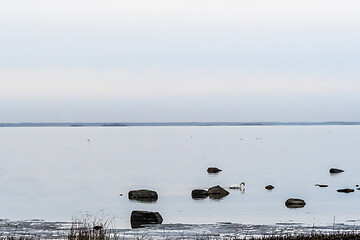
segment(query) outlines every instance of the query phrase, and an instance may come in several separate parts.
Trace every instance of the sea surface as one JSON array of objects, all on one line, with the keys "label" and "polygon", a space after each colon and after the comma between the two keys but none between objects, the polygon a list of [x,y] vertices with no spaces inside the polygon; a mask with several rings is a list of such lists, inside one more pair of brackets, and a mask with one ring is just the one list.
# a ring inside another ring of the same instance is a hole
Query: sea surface
[{"label": "sea surface", "polygon": [[[264,227],[269,231],[274,227],[295,226],[302,228],[357,228],[360,218],[360,191],[355,188],[360,182],[360,126],[158,126],[104,127],[0,127],[0,217],[3,223],[19,225],[30,222],[33,226],[69,223],[74,219],[87,217],[108,220],[115,228],[130,232],[130,214],[134,210],[158,211],[164,219],[163,226],[180,232],[219,233],[219,229],[251,229],[258,225],[258,235]],[[217,185],[227,188],[245,181],[245,191],[229,190],[230,195],[220,200],[192,200],[191,191],[197,188],[205,189]],[[128,200],[128,191],[136,189],[149,189],[157,191],[159,198],[156,203],[142,203]],[[307,202],[304,208],[290,209],[285,206],[287,198],[301,198]],[[218,167],[224,171],[212,176],[206,172],[208,167]],[[332,175],[328,172],[331,167],[345,169],[343,173]],[[352,188],[356,191],[348,194],[336,192],[340,188]],[[271,183],[276,188],[269,192],[263,187]],[[328,188],[319,188],[314,184],[329,184]],[[164,233],[156,227],[147,230]]]}]

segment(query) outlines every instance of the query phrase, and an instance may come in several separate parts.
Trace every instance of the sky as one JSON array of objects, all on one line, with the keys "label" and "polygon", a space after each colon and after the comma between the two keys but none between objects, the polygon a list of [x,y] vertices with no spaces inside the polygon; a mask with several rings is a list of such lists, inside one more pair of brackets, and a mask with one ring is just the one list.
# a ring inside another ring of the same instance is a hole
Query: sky
[{"label": "sky", "polygon": [[51,0],[1,0],[0,8],[0,122],[157,122],[190,121],[283,121],[360,121],[360,30],[360,2],[356,0],[270,0],[133,0],[129,1],[117,0]]}]

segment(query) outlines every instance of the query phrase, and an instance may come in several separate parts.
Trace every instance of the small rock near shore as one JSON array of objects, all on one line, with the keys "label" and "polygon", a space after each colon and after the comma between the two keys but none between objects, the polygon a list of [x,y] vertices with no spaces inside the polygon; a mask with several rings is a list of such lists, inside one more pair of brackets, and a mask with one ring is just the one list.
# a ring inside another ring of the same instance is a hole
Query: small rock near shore
[{"label": "small rock near shore", "polygon": [[335,168],[331,168],[329,171],[329,173],[333,174],[336,173],[340,173],[344,172],[344,170]]},{"label": "small rock near shore", "polygon": [[346,188],[344,189],[338,189],[337,192],[345,193],[349,193],[354,192],[354,189]]},{"label": "small rock near shore", "polygon": [[301,208],[305,206],[306,204],[304,200],[300,199],[292,198],[288,198],[290,199],[287,199],[285,203],[286,207],[291,208]]},{"label": "small rock near shore", "polygon": [[143,227],[148,224],[160,224],[163,222],[163,218],[162,217],[158,212],[138,211],[133,211],[131,214],[130,223],[131,221],[131,227],[134,228],[139,228]]},{"label": "small rock near shore", "polygon": [[151,202],[156,201],[158,200],[158,196],[157,192],[150,190],[143,189],[139,190],[135,190],[131,191],[128,193],[128,197],[130,200],[134,200],[146,202]]},{"label": "small rock near shore", "polygon": [[273,185],[268,185],[264,187],[266,188],[264,189],[271,190],[275,188]]},{"label": "small rock near shore", "polygon": [[94,230],[98,231],[103,229],[103,226],[99,225],[97,225],[93,227],[93,231]]},{"label": "small rock near shore", "polygon": [[329,186],[325,184],[324,184],[316,184],[314,185],[322,188],[327,187]]},{"label": "small rock near shore", "polygon": [[196,189],[194,190],[193,190],[191,195],[193,199],[202,199],[208,197],[209,195],[208,191],[203,189]]},{"label": "small rock near shore", "polygon": [[208,189],[208,193],[210,198],[215,199],[220,199],[228,195],[229,193],[228,191],[218,185],[213,187],[212,187]]},{"label": "small rock near shore", "polygon": [[215,167],[209,167],[207,170],[208,173],[217,173],[223,170],[220,169]]}]

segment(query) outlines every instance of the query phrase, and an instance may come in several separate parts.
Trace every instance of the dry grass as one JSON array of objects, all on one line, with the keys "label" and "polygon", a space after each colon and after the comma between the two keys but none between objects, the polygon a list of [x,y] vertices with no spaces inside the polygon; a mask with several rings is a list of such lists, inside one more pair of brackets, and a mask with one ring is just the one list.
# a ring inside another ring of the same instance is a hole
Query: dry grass
[{"label": "dry grass", "polygon": [[112,232],[110,227],[111,221],[104,221],[101,219],[95,219],[97,218],[92,219],[89,215],[85,217],[80,219],[75,219],[72,223],[69,232],[66,237],[67,240],[118,240],[118,235]]}]

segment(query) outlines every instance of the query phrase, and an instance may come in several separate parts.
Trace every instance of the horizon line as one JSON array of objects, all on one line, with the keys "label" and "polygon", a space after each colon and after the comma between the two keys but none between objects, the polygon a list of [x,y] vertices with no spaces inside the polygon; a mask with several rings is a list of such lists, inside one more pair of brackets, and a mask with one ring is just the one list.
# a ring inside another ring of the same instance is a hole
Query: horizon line
[{"label": "horizon line", "polygon": [[192,121],[190,122],[180,121],[178,122],[17,122],[19,123],[14,122],[0,123],[0,127],[120,127],[143,126],[301,126],[324,125],[360,125],[360,122],[354,121],[335,121],[313,122],[300,121],[292,122],[287,122],[267,121],[263,122],[259,121],[249,122],[210,122]]}]

